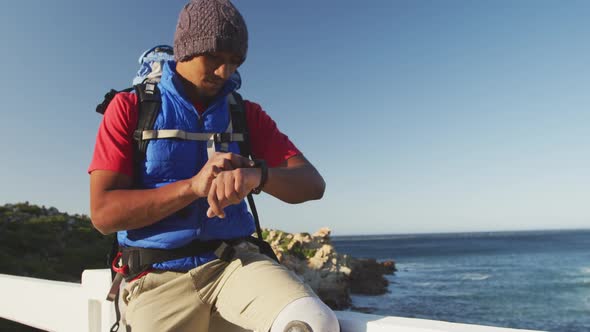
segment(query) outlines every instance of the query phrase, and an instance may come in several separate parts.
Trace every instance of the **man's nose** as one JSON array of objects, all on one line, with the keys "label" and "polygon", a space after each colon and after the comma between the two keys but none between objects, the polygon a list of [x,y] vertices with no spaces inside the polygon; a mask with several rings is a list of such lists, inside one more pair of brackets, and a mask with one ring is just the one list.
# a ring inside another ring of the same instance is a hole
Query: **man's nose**
[{"label": "man's nose", "polygon": [[235,70],[236,69],[234,65],[225,63],[225,64],[220,65],[215,71],[216,76],[217,76],[223,79],[223,80],[227,80],[232,75]]}]

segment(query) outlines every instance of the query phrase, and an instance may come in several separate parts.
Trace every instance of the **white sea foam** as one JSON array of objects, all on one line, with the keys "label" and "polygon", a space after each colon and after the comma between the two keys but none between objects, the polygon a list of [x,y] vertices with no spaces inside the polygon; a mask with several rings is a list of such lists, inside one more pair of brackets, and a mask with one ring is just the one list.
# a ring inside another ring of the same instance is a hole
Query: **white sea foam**
[{"label": "white sea foam", "polygon": [[590,267],[582,267],[580,270],[581,273],[584,274],[590,275]]},{"label": "white sea foam", "polygon": [[462,281],[463,280],[480,281],[485,280],[491,277],[492,276],[487,274],[471,273],[466,273],[461,276]]}]

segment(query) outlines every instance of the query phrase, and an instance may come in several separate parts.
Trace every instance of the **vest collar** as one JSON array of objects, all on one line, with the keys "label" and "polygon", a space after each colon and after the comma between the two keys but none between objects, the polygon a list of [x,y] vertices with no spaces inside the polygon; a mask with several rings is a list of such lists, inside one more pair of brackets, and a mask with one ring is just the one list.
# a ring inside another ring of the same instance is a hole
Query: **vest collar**
[{"label": "vest collar", "polygon": [[[181,101],[189,109],[195,108],[185,94],[180,78],[176,72],[176,61],[169,61],[165,62],[161,79],[159,86],[165,90],[169,91]],[[223,102],[229,94],[237,90],[241,87],[241,75],[236,71],[225,83],[217,95],[210,104],[209,108],[210,110],[213,106]]]}]

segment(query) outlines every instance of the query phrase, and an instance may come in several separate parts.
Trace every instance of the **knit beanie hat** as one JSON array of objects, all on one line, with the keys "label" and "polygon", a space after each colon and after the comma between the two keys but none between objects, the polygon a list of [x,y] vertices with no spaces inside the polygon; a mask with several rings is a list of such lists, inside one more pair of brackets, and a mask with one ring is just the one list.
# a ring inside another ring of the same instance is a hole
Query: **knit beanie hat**
[{"label": "knit beanie hat", "polygon": [[235,53],[245,60],[248,46],[248,34],[246,25],[242,16],[229,0],[193,0],[184,7],[180,13],[174,40],[174,52],[176,61],[184,61],[189,60],[195,56],[209,52],[225,51]]}]

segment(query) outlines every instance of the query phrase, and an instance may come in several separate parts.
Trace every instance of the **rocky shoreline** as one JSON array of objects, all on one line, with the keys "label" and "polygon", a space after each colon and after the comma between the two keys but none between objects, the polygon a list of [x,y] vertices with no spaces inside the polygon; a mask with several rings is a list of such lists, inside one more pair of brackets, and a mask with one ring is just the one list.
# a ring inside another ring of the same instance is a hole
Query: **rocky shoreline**
[{"label": "rocky shoreline", "polygon": [[353,258],[348,255],[337,253],[332,245],[330,236],[331,232],[329,228],[323,228],[311,235],[307,233],[287,233],[279,230],[265,229],[262,236],[271,246],[282,264],[293,271],[305,281],[328,306],[335,310],[350,309],[352,304],[350,294],[366,295],[379,295],[388,292],[389,281],[383,276],[394,274],[396,270],[394,261],[378,262],[374,259]]}]

